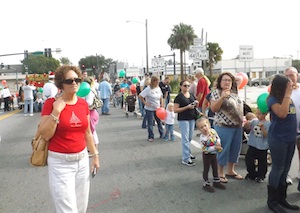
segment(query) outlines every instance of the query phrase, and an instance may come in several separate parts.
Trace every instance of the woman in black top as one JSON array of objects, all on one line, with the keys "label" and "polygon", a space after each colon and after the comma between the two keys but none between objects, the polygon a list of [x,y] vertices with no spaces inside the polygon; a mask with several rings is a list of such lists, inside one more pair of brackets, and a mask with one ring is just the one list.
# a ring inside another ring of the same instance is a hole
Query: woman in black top
[{"label": "woman in black top", "polygon": [[186,80],[180,82],[180,93],[175,97],[174,104],[174,112],[179,114],[178,115],[178,120],[181,133],[182,137],[181,136],[182,148],[182,163],[185,165],[189,166],[193,166],[196,164],[191,160],[194,159],[196,158],[192,155],[191,156],[190,145],[193,136],[195,123],[195,119],[196,115],[195,108],[198,104],[198,102],[193,94],[189,93],[189,91],[190,83]]}]

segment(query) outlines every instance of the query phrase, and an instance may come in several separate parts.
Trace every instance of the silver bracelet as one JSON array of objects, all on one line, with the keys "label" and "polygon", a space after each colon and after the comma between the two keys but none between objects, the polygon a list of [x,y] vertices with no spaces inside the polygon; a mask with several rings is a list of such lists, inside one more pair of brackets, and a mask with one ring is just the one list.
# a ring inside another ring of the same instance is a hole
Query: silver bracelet
[{"label": "silver bracelet", "polygon": [[91,154],[90,153],[89,157],[93,157],[100,154],[99,153],[98,151],[97,153]]},{"label": "silver bracelet", "polygon": [[51,115],[54,121],[58,124],[59,124],[59,118],[58,118],[51,113],[50,115]]}]

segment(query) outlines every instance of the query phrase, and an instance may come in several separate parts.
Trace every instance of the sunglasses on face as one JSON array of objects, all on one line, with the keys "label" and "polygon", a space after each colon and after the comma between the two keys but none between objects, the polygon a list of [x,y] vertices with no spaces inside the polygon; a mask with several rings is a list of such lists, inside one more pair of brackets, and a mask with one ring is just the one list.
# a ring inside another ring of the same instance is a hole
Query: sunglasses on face
[{"label": "sunglasses on face", "polygon": [[190,87],[190,85],[181,85],[184,87]]},{"label": "sunglasses on face", "polygon": [[79,78],[75,78],[73,79],[66,79],[62,82],[65,84],[72,84],[75,80],[75,83],[78,83],[76,84],[81,83],[82,80]]}]

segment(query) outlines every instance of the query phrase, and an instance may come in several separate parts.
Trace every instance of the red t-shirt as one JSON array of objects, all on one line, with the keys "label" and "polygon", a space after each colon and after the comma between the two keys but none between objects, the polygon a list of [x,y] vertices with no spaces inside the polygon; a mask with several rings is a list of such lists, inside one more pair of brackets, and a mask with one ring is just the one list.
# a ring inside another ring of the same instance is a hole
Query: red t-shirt
[{"label": "red t-shirt", "polygon": [[197,88],[197,98],[199,94],[199,93],[203,93],[203,95],[200,101],[199,102],[198,108],[199,107],[203,108],[202,107],[202,104],[206,96],[209,92],[209,88],[207,82],[203,76],[202,79],[201,77],[198,81]]},{"label": "red t-shirt", "polygon": [[[85,149],[86,145],[85,136],[86,131],[88,127],[88,122],[87,115],[89,114],[89,110],[87,102],[83,98],[78,97],[77,103],[73,105],[67,105],[62,111],[59,117],[59,123],[57,126],[55,133],[49,142],[49,150],[52,151],[62,153],[75,153],[80,152]],[[49,99],[47,99],[43,107],[42,115],[50,115],[53,109],[53,102],[55,101],[54,97]]]}]

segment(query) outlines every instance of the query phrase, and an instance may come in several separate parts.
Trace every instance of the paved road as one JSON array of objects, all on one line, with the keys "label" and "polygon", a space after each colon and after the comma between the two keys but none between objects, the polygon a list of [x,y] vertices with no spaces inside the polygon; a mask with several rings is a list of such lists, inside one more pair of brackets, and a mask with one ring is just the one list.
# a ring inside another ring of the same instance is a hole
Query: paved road
[{"label": "paved road", "polygon": [[[127,213],[143,212],[180,213],[185,212],[192,213],[213,212],[254,213],[271,212],[266,208],[267,182],[259,183],[243,180],[230,180],[225,191],[218,190],[214,193],[207,193],[202,188],[202,168],[201,151],[192,145],[192,151],[198,158],[194,167],[188,167],[181,164],[181,149],[180,138],[176,137],[176,142],[166,142],[157,138],[159,134],[155,126],[156,139],[153,143],[147,142],[147,134],[145,129],[141,129],[141,118],[135,118],[131,113],[128,119],[120,109],[112,108],[110,116],[100,116],[100,123],[97,128],[100,139],[101,170],[91,181],[90,199],[88,212]],[[2,140],[0,144],[0,213],[48,212],[54,212],[49,193],[47,175],[47,167],[39,168],[31,167],[28,162],[31,151],[30,140],[34,134],[39,120],[40,115],[36,114],[32,117],[24,117],[21,112],[2,119],[0,114],[0,121]],[[300,205],[300,194],[297,190],[296,183],[288,188],[289,200]],[[241,156],[237,170],[242,176],[246,175],[244,156]],[[295,182],[298,163],[295,155],[291,173]],[[178,125],[175,123],[175,130],[178,131]]]}]

